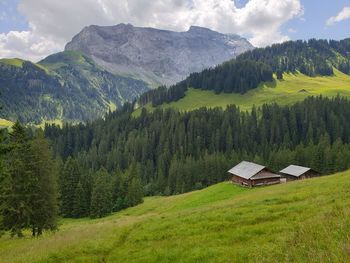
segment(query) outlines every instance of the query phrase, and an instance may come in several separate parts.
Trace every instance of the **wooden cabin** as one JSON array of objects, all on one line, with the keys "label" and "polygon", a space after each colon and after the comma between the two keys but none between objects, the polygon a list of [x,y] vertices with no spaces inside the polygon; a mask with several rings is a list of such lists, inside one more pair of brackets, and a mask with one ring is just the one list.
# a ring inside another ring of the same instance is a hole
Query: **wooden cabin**
[{"label": "wooden cabin", "polygon": [[295,165],[289,165],[289,166],[280,171],[279,173],[281,176],[281,178],[285,178],[287,182],[290,181],[296,180],[300,180],[314,177],[319,176],[320,176],[320,174],[312,169],[308,167],[306,167]]},{"label": "wooden cabin", "polygon": [[232,176],[232,182],[239,185],[251,187],[259,186],[276,184],[280,183],[280,175],[274,173],[266,167],[261,165],[246,161],[242,161],[242,162],[232,168],[228,171]]}]

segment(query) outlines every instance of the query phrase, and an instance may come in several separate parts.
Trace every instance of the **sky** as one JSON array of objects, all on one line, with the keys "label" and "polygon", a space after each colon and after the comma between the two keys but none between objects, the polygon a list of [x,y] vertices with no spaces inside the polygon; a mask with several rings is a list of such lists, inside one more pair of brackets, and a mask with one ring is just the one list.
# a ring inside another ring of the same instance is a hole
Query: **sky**
[{"label": "sky", "polygon": [[63,50],[66,43],[86,26],[93,24],[98,25],[113,25],[121,23],[129,23],[136,26],[153,27],[178,31],[186,31],[191,25],[202,26],[224,33],[235,33],[247,38],[254,46],[261,47],[289,40],[317,38],[338,40],[350,37],[350,0],[151,0],[24,0],[0,0],[0,58],[8,58],[17,57],[34,61],[38,61],[50,54]]}]

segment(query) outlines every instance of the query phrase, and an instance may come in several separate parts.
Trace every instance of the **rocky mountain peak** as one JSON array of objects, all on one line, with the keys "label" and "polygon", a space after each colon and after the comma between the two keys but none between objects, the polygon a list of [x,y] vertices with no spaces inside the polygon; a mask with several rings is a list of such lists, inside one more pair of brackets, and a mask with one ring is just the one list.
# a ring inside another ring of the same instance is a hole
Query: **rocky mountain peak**
[{"label": "rocky mountain peak", "polygon": [[93,25],[86,27],[78,34],[66,45],[65,50],[79,51],[91,56],[96,63],[113,73],[131,76],[144,80],[149,83],[156,85],[163,84],[172,84],[183,79],[190,73],[203,70],[205,68],[211,67],[233,58],[239,54],[254,47],[247,40],[236,35],[227,34],[223,34],[204,27],[192,26],[185,32],[179,32],[149,28],[136,27],[130,24],[120,24],[113,26],[99,26]]}]

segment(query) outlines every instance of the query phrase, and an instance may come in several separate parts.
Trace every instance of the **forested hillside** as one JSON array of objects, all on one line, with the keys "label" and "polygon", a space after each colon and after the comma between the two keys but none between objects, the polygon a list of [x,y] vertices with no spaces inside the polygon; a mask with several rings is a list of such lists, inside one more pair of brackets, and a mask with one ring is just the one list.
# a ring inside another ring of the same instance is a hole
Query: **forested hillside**
[{"label": "forested hillside", "polygon": [[263,82],[272,81],[274,72],[277,79],[283,79],[283,73],[295,73],[299,72],[307,76],[330,76],[334,74],[334,68],[345,74],[350,74],[350,39],[338,41],[317,40],[312,39],[308,41],[291,41],[280,44],[275,44],[269,47],[255,49],[246,52],[240,55],[235,59],[218,66],[212,69],[208,69],[198,73],[194,73],[184,80],[175,85],[168,88],[161,87],[156,90],[149,91],[142,95],[138,101],[140,105],[145,105],[150,102],[154,106],[179,100],[184,97],[187,89],[192,88],[206,90],[212,90],[216,93],[244,93],[250,90],[255,89]]},{"label": "forested hillside", "polygon": [[50,56],[36,64],[26,61],[16,59],[10,60],[8,59],[0,60],[0,102],[3,108],[1,112],[1,117],[7,119],[24,123],[38,124],[46,120],[51,121],[59,120],[68,121],[85,121],[102,117],[109,109],[113,110],[117,107],[119,107],[126,101],[131,101],[140,94],[148,89],[147,84],[141,81],[125,77],[114,75],[100,68],[88,57],[80,53],[74,52],[62,52]]},{"label": "forested hillside", "polygon": [[269,47],[263,48],[259,48],[246,52],[238,57],[237,60],[251,60],[261,62],[270,66],[274,72],[280,73],[283,72],[294,72],[299,71],[304,74],[310,76],[320,75],[324,76],[333,74],[333,67],[346,74],[350,74],[350,39],[340,40],[342,41],[329,40],[331,41],[311,39],[307,41],[297,40],[299,41],[290,41],[280,44],[275,44]]},{"label": "forested hillside", "polygon": [[350,102],[339,97],[332,99],[319,97],[309,99],[291,106],[265,105],[260,108],[255,108],[249,113],[241,112],[236,106],[230,106],[224,110],[220,108],[208,109],[204,108],[184,113],[170,109],[166,110],[156,109],[153,113],[143,110],[138,118],[132,117],[133,105],[125,105],[122,110],[109,114],[105,119],[89,124],[76,126],[66,125],[62,128],[52,125],[46,126],[45,134],[51,140],[54,152],[65,160],[72,156],[83,170],[97,170],[104,166],[109,172],[126,171],[133,167],[135,176],[140,179],[146,195],[180,193],[204,187],[221,181],[227,178],[226,170],[243,159],[265,164],[277,170],[291,163],[309,166],[324,174],[342,170],[349,168],[350,152]]}]

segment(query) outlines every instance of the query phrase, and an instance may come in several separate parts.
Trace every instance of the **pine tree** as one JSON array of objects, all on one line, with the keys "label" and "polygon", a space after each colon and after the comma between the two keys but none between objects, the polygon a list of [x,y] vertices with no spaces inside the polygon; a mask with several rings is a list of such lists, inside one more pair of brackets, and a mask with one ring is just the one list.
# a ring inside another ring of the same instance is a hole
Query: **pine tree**
[{"label": "pine tree", "polygon": [[111,180],[110,176],[106,170],[102,168],[95,175],[93,187],[92,192],[90,212],[90,216],[93,218],[100,218],[109,214],[112,212],[113,205],[112,204],[112,193]]},{"label": "pine tree", "polygon": [[134,206],[142,202],[143,194],[143,188],[140,180],[139,171],[139,166],[135,163],[134,162],[126,172],[126,174],[128,182],[127,190],[126,194],[125,201],[128,206]]},{"label": "pine tree", "polygon": [[74,208],[74,203],[76,190],[81,174],[78,162],[74,158],[69,157],[65,164],[59,180],[60,190],[60,213],[65,217],[75,217],[73,212]]},{"label": "pine tree", "polygon": [[30,222],[33,236],[41,235],[43,230],[54,230],[57,226],[58,205],[57,204],[57,171],[55,171],[55,167],[51,152],[49,148],[48,142],[44,137],[43,132],[39,131],[35,138],[30,143],[32,152],[33,168],[33,174],[36,180],[36,185],[31,190],[33,191],[32,200],[32,213]]},{"label": "pine tree", "polygon": [[2,197],[2,206],[1,210],[2,218],[2,225],[5,230],[10,230],[12,235],[22,236],[22,230],[31,226],[32,212],[33,214],[31,203],[33,199],[33,190],[37,182],[35,179],[33,172],[33,166],[31,158],[31,153],[29,141],[23,126],[22,127],[17,121],[12,128],[13,130],[10,135],[10,150],[6,156],[6,164],[8,168],[8,173],[6,172],[7,177],[5,180],[5,188]]},{"label": "pine tree", "polygon": [[34,139],[30,141],[23,126],[16,122],[10,135],[9,149],[5,157],[5,162],[1,162],[0,207],[1,228],[10,231],[12,235],[22,236],[22,229],[31,228],[33,236],[41,235],[44,230],[54,230],[57,226],[57,195],[56,172],[54,163],[52,159],[47,140],[44,137],[42,131],[38,131]]},{"label": "pine tree", "polygon": [[143,190],[142,185],[139,178],[135,177],[133,177],[130,182],[128,186],[126,198],[129,207],[130,206],[134,206],[140,203],[142,203],[143,199]]},{"label": "pine tree", "polygon": [[233,149],[233,140],[232,135],[233,133],[230,125],[228,129],[227,128],[226,137],[225,144],[226,152],[231,152]]},{"label": "pine tree", "polygon": [[85,193],[82,183],[79,181],[75,190],[74,198],[72,215],[76,218],[87,216],[87,202]]},{"label": "pine tree", "polygon": [[2,235],[4,230],[12,229],[11,228],[11,226],[8,221],[11,217],[5,216],[11,208],[12,191],[11,176],[7,167],[5,164],[3,153],[1,153],[0,158],[0,236]]}]

